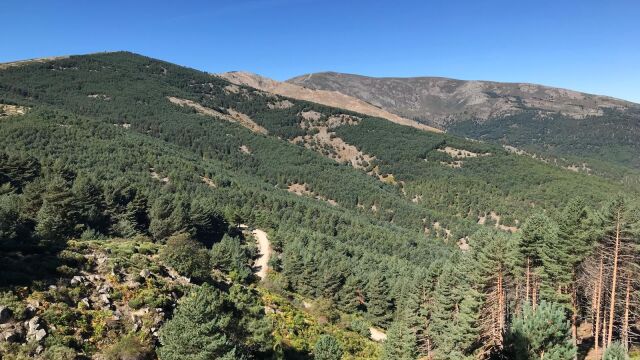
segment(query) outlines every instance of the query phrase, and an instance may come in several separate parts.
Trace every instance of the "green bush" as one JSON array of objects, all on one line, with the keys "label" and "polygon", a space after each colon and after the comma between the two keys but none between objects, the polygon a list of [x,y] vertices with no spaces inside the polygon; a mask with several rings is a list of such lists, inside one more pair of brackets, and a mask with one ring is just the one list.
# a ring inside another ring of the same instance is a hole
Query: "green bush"
[{"label": "green bush", "polygon": [[208,251],[200,244],[192,239],[186,234],[179,234],[169,238],[160,255],[163,262],[172,267],[182,275],[193,279],[196,281],[204,281],[209,277],[210,271],[210,259]]},{"label": "green bush", "polygon": [[76,351],[68,347],[61,345],[54,345],[45,350],[42,357],[45,360],[73,360],[77,358]]},{"label": "green bush", "polygon": [[318,340],[315,345],[314,350],[314,360],[340,360],[342,356],[343,352],[342,347],[338,341],[332,336],[328,335],[322,335]]},{"label": "green bush", "polygon": [[121,338],[107,349],[103,354],[105,360],[140,360],[152,358],[152,350],[150,345],[134,334],[128,334]]},{"label": "green bush", "polygon": [[618,342],[614,342],[606,349],[603,355],[603,360],[628,360],[629,358],[626,350],[622,344]]},{"label": "green bush", "polygon": [[0,293],[0,305],[5,306],[11,310],[15,319],[18,320],[23,320],[25,315],[26,307],[24,303],[13,293],[9,291]]}]

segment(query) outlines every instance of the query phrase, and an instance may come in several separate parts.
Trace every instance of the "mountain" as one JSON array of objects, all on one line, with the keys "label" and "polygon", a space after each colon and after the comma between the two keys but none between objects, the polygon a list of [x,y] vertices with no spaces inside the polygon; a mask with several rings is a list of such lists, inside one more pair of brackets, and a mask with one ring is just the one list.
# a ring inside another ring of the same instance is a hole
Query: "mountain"
[{"label": "mountain", "polygon": [[388,111],[452,133],[477,139],[493,141],[543,155],[557,157],[574,156],[586,158],[586,162],[608,162],[640,169],[640,157],[633,155],[640,152],[640,105],[610,97],[587,94],[570,90],[525,83],[504,83],[484,81],[467,81],[434,77],[396,78],[378,78],[330,72],[303,75],[290,79],[288,83],[315,90],[336,91],[359,99]]},{"label": "mountain", "polygon": [[504,83],[485,81],[467,81],[436,77],[392,78],[378,78],[330,72],[302,75],[286,81],[307,88],[339,92],[365,101],[398,114],[446,129],[452,123],[467,120],[486,121],[493,118],[514,115],[526,110],[536,110],[541,114],[558,113],[574,119],[583,119],[589,116],[602,116],[606,110],[624,110],[640,107],[640,105],[608,97],[587,94],[569,90],[525,83]]},{"label": "mountain", "polygon": [[[328,106],[228,81],[221,77],[128,52],[114,52],[26,62],[0,68],[0,271],[0,356],[8,358],[145,358],[167,360],[189,358],[308,359],[321,351],[356,359],[394,358],[422,356],[455,359],[513,350],[505,334],[508,326],[522,324],[519,311],[531,301],[555,316],[539,322],[554,325],[554,343],[571,344],[569,326],[590,328],[592,309],[606,308],[610,300],[592,305],[590,287],[599,264],[607,271],[599,285],[609,295],[613,257],[602,252],[620,220],[624,252],[632,248],[640,190],[639,186],[581,170],[571,161],[546,162],[492,143],[429,131],[347,109]],[[623,291],[618,291],[613,315],[616,326],[623,323]],[[626,252],[617,265],[623,274],[635,271]],[[633,304],[628,325],[637,332],[637,308]],[[586,330],[578,340],[593,343]],[[582,302],[571,305],[573,290]],[[635,292],[635,281],[624,284]],[[498,331],[487,324],[504,324]]]},{"label": "mountain", "polygon": [[216,75],[235,84],[247,86],[287,97],[313,102],[333,107],[341,108],[371,116],[383,118],[399,124],[409,126],[428,131],[441,132],[440,130],[394,114],[354,97],[348,96],[336,91],[332,91],[316,90],[284,82],[279,82],[256,74],[245,72],[229,72]]}]

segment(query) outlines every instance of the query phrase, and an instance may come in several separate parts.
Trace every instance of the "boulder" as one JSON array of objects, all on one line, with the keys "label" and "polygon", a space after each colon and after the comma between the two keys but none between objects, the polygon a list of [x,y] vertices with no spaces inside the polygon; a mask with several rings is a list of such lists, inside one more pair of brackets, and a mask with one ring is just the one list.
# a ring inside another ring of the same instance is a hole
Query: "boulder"
[{"label": "boulder", "polygon": [[91,308],[91,304],[89,299],[85,297],[86,298],[81,299],[80,302],[81,303],[86,307],[89,308]]},{"label": "boulder", "polygon": [[70,283],[71,285],[76,286],[82,284],[84,279],[82,276],[75,276],[71,279]]},{"label": "boulder", "polygon": [[0,334],[0,340],[5,341],[9,343],[17,343],[21,341],[22,336],[18,331],[14,330],[10,330]]},{"label": "boulder", "polygon": [[107,294],[103,294],[105,293],[101,294],[100,294],[99,298],[102,303],[106,305],[110,305],[111,303],[110,296]]},{"label": "boulder", "polygon": [[151,273],[148,269],[144,269],[139,273],[140,277],[145,278],[149,277],[151,274]]},{"label": "boulder", "polygon": [[27,323],[28,332],[29,334],[34,333],[41,327],[40,320],[41,319],[37,316],[31,318]]},{"label": "boulder", "polygon": [[36,331],[34,337],[37,342],[39,342],[43,340],[47,335],[47,333],[44,329],[40,329]]},{"label": "boulder", "polygon": [[12,319],[13,315],[12,311],[8,308],[5,306],[0,306],[0,324],[3,324],[7,322]]}]

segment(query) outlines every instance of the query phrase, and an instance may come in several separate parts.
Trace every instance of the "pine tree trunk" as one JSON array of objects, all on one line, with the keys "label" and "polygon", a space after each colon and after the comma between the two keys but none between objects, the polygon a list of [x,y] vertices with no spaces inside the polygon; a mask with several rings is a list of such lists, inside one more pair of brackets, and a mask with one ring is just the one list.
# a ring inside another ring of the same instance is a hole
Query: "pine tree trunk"
[{"label": "pine tree trunk", "polygon": [[601,313],[602,289],[603,278],[604,264],[604,255],[601,255],[599,271],[598,277],[594,291],[596,293],[595,318],[595,329],[594,333],[595,345],[595,353],[598,354],[599,352],[599,343],[601,319],[600,315]]},{"label": "pine tree trunk", "polygon": [[614,251],[612,281],[611,290],[611,294],[609,308],[609,318],[607,340],[607,346],[611,345],[612,339],[613,329],[615,313],[616,295],[618,265],[620,246],[620,213],[618,213],[616,224],[615,242]]},{"label": "pine tree trunk", "polygon": [[606,309],[607,308],[603,309],[603,316],[602,337],[602,342],[601,340],[602,347],[602,351],[604,351],[606,349],[607,345],[607,322]]},{"label": "pine tree trunk", "polygon": [[[574,346],[577,346],[577,321],[578,315],[577,292],[575,282],[572,286],[571,299],[572,308],[571,325],[572,341]],[[577,360],[577,352],[573,359]]]},{"label": "pine tree trunk", "polygon": [[500,346],[502,346],[502,337],[505,331],[505,302],[503,284],[504,281],[502,271],[499,274],[499,291],[498,296],[499,304],[499,310],[498,314],[499,318],[499,330],[500,342]]},{"label": "pine tree trunk", "polygon": [[623,322],[622,329],[621,340],[624,347],[628,352],[629,342],[629,310],[630,304],[631,282],[631,278],[627,276],[626,291],[625,302]]},{"label": "pine tree trunk", "polygon": [[597,308],[598,293],[599,277],[595,277],[593,281],[592,291],[591,308],[591,335],[593,336],[596,332],[595,328]]},{"label": "pine tree trunk", "polygon": [[525,298],[525,302],[527,302],[529,301],[530,289],[530,259],[531,258],[527,257],[526,276],[526,287]]},{"label": "pine tree trunk", "polygon": [[538,293],[537,295],[538,289],[538,278],[534,275],[531,277],[533,278],[532,283],[532,301],[531,301],[534,312],[537,308],[538,298]]}]

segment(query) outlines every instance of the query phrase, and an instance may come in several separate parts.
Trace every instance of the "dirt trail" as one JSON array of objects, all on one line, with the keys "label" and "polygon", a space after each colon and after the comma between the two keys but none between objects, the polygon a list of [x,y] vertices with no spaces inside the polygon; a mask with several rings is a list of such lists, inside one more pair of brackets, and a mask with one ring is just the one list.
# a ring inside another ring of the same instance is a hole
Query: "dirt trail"
[{"label": "dirt trail", "polygon": [[271,254],[270,241],[269,243],[268,237],[265,231],[258,229],[254,229],[252,233],[256,239],[260,253],[260,257],[255,261],[254,267],[258,269],[256,275],[262,279],[262,280],[266,277],[268,268],[268,264]]}]

